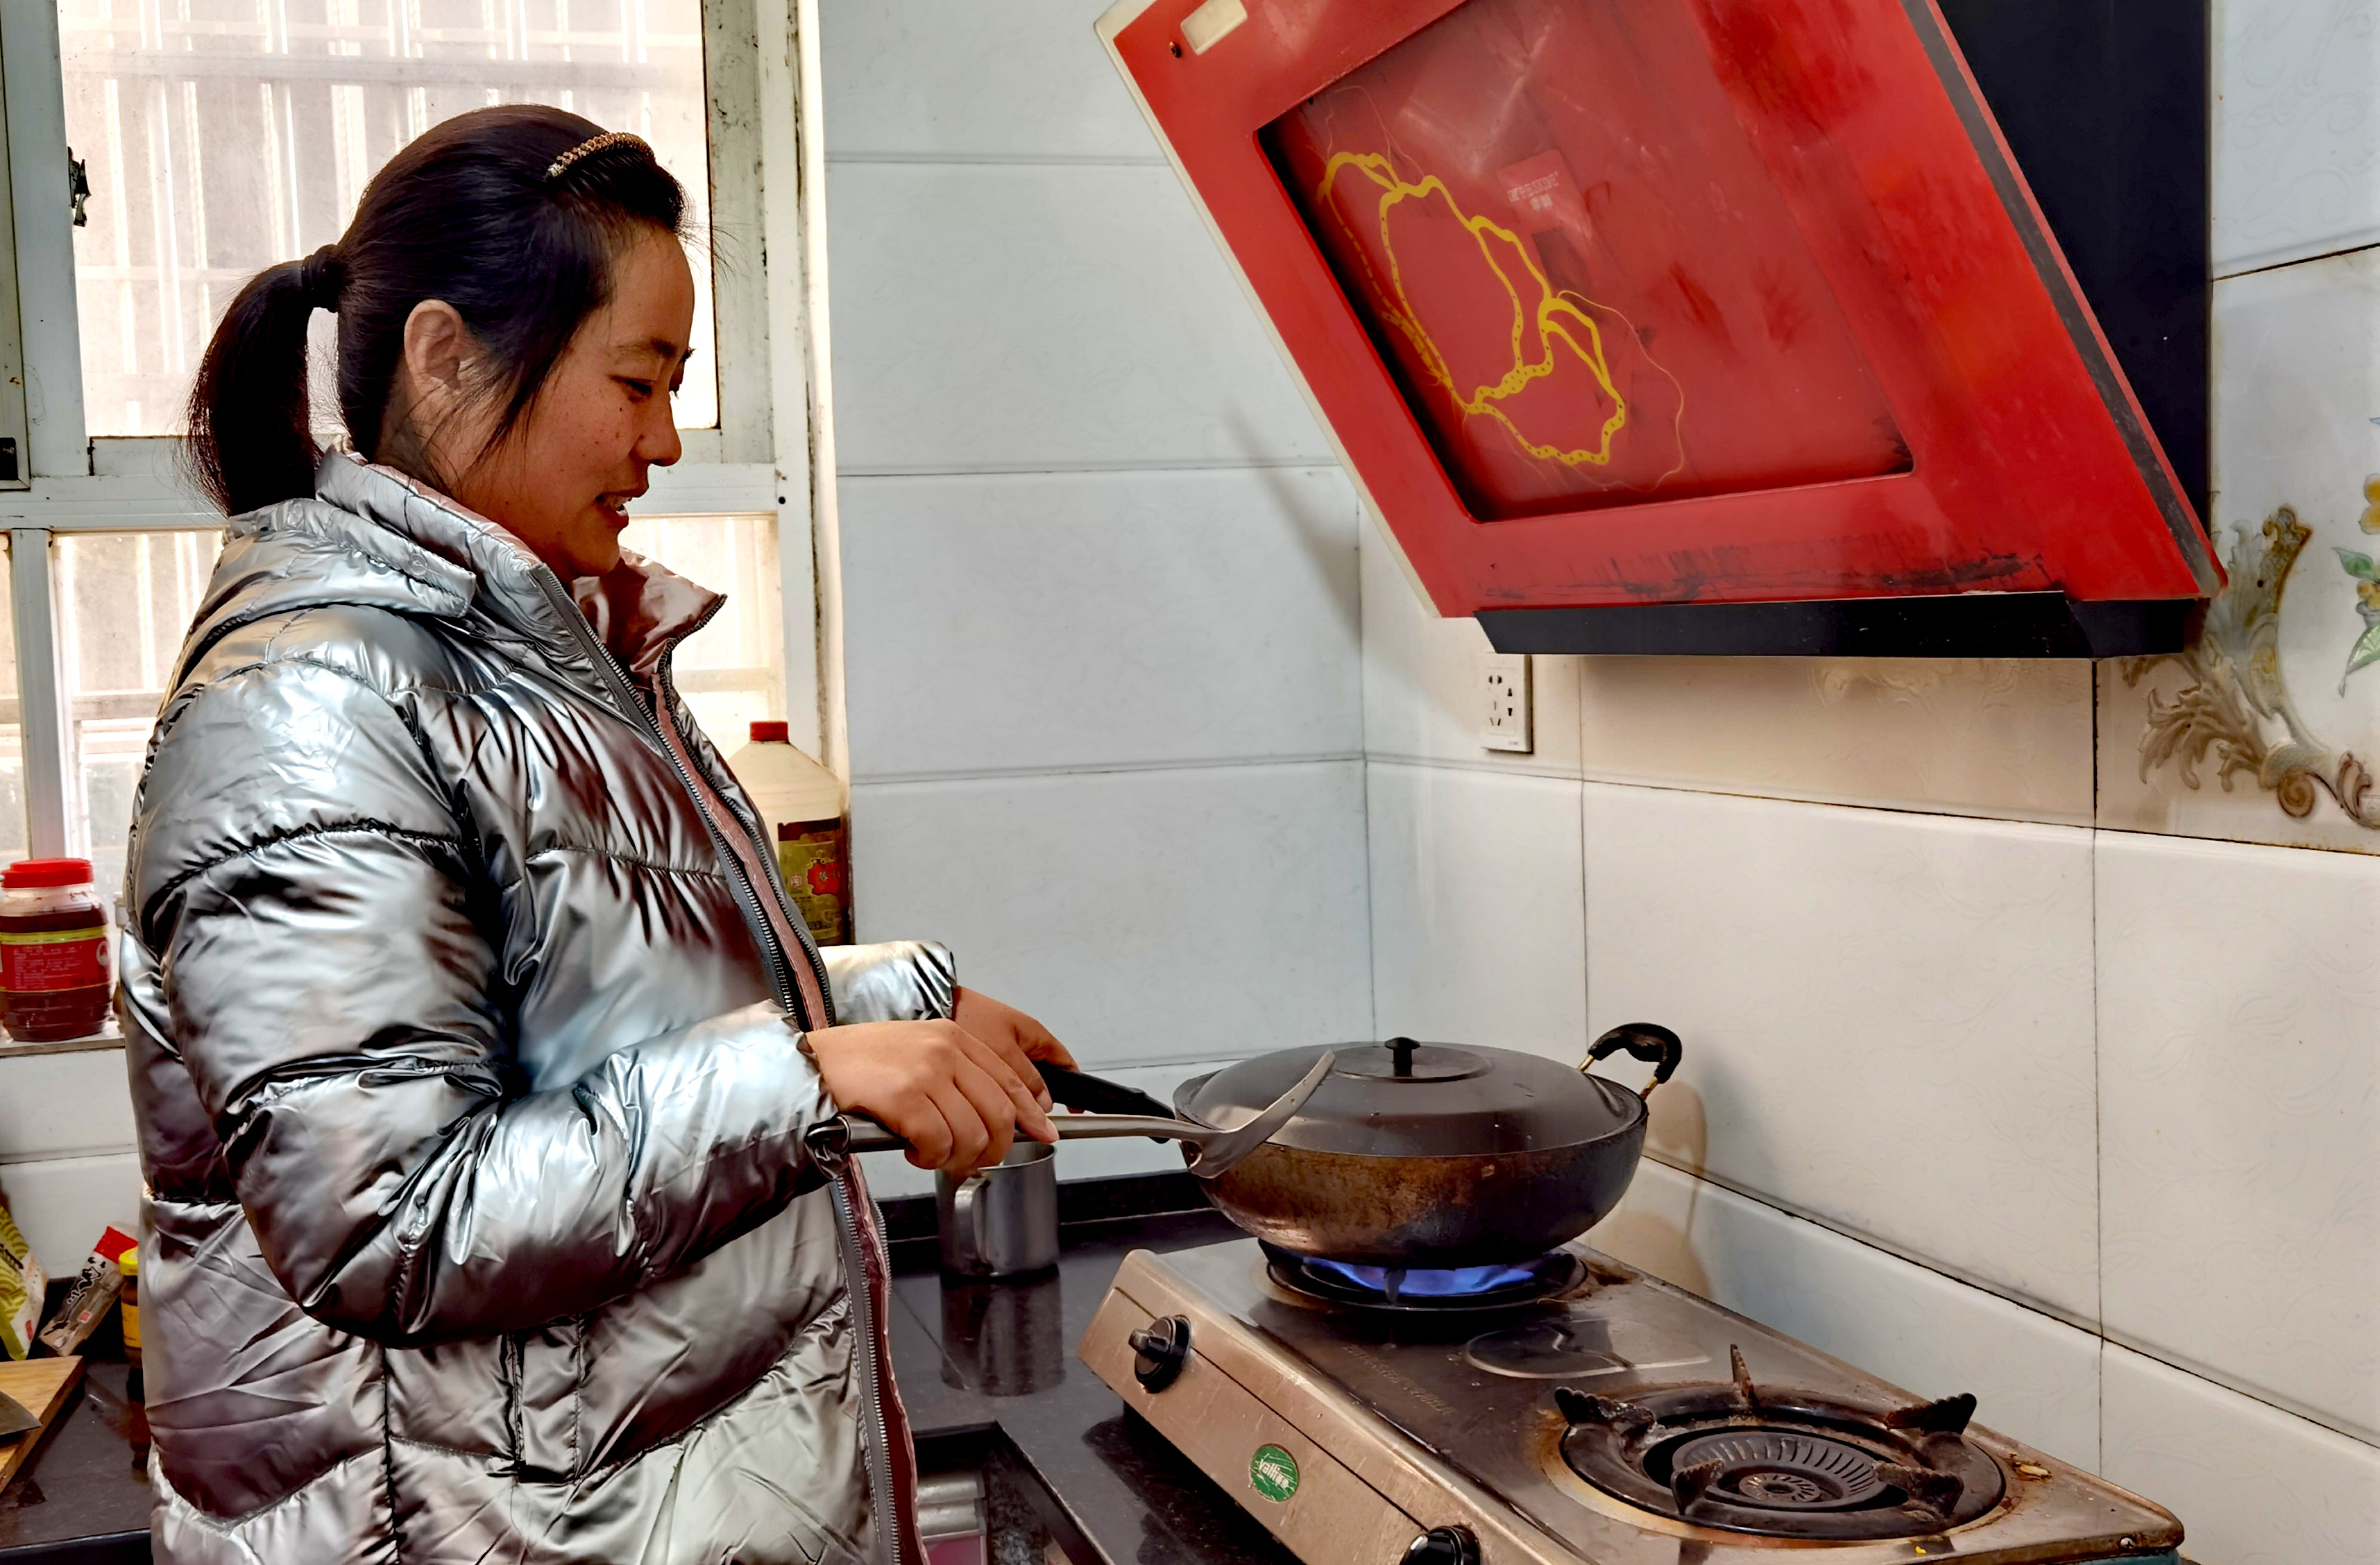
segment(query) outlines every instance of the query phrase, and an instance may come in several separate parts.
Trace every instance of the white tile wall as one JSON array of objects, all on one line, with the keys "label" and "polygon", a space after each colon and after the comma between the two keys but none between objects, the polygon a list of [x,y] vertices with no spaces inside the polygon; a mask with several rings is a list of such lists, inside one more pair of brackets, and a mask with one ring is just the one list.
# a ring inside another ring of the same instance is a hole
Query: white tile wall
[{"label": "white tile wall", "polygon": [[0,1194],[45,1272],[52,1277],[72,1277],[108,1225],[138,1236],[141,1182],[137,1154],[128,1151],[94,1156],[42,1159],[35,1161],[0,1163]]},{"label": "white tile wall", "polygon": [[856,776],[866,778],[1355,754],[1361,750],[1354,492],[1337,467],[847,479],[840,486],[852,758]]},{"label": "white tile wall", "polygon": [[0,1057],[0,1195],[47,1272],[72,1274],[107,1223],[136,1232],[140,1180],[123,1049]]},{"label": "white tile wall", "polygon": [[1336,458],[1172,172],[1165,166],[1038,166],[843,163],[830,170],[829,212],[838,455],[845,474],[1332,462]]},{"label": "white tile wall", "polygon": [[1375,1019],[1381,1035],[1461,1040],[1534,1052],[1577,1064],[1585,1056],[1585,987],[1579,964],[1585,943],[1577,782],[1561,780],[1375,762],[1369,769],[1368,803]]},{"label": "white tile wall", "polygon": [[1977,1422],[2090,1470],[2099,1460],[2097,1337],[1751,1198],[1647,1159],[1620,1208],[1588,1235],[1596,1246],[1929,1399],[1972,1390],[1978,1398]]},{"label": "white tile wall", "polygon": [[2367,1565],[2380,1559],[2380,1450],[2111,1343],[2103,1350],[2103,1475],[2153,1498],[2179,1515],[2185,1528],[2184,1556],[2201,1565]]},{"label": "white tile wall", "polygon": [[1655,1101],[1654,1139],[1671,1159],[2086,1324],[2097,1314],[2089,832],[2082,831],[1587,783],[1585,791],[1589,1031],[1640,1018],[1670,1025],[1686,1039],[1685,1067]]},{"label": "white tile wall", "polygon": [[1040,1016],[1089,1068],[1239,1057],[1269,1049],[1371,1036],[1361,762],[1352,761],[866,785],[854,791],[856,902],[862,939],[920,937],[946,940],[958,954],[960,979]]},{"label": "white tile wall", "polygon": [[1161,161],[1162,153],[1092,29],[1100,6],[1077,0],[1006,0],[995,6],[974,0],[826,0],[820,8],[827,150],[830,159],[905,157],[1019,162],[1066,158]]},{"label": "white tile wall", "polygon": [[[1291,1043],[1369,1036],[1370,1001],[1354,501],[1329,444],[1090,29],[1099,7],[1035,0],[990,6],[948,0],[890,6],[825,0],[822,15],[846,679],[855,790],[856,899],[862,932],[933,934],[953,944],[965,979],[1037,1012],[1095,1069],[1236,1056]],[[1070,1171],[1100,1171],[1127,1151],[1069,1152]]]},{"label": "white tile wall", "polygon": [[1377,518],[1367,515],[1361,533],[1366,752],[1379,758],[1447,762],[1503,771],[1579,776],[1578,659],[1543,656],[1532,658],[1535,750],[1529,755],[1488,751],[1480,742],[1487,701],[1478,660],[1492,650],[1475,619],[1441,619],[1405,574]]},{"label": "white tile wall", "polygon": [[1945,660],[1612,657],[1579,660],[1584,773],[1595,780],[2082,825],[2093,819],[2094,750],[2092,664],[2079,660]]},{"label": "white tile wall", "polygon": [[123,1049],[0,1057],[0,1164],[39,1158],[121,1151],[135,1146],[136,1138]]},{"label": "white tile wall", "polygon": [[2370,0],[2216,0],[2216,51],[2214,261],[2219,276],[2380,241],[2380,8]]},{"label": "white tile wall", "polygon": [[2380,1439],[2380,865],[2366,856],[2107,833],[2097,843],[2105,1318],[2109,1334],[2369,1440]]}]

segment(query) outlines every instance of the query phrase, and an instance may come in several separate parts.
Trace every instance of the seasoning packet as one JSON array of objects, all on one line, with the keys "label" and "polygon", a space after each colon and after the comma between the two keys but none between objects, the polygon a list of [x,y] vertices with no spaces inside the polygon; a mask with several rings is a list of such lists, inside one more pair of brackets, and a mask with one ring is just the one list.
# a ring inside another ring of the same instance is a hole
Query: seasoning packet
[{"label": "seasoning packet", "polygon": [[61,1356],[74,1353],[103,1320],[115,1303],[123,1281],[117,1257],[137,1246],[137,1241],[110,1225],[84,1264],[55,1316],[39,1332],[38,1341]]},{"label": "seasoning packet", "polygon": [[46,1292],[47,1280],[5,1204],[0,1202],[0,1350],[8,1359],[20,1360],[30,1356]]}]

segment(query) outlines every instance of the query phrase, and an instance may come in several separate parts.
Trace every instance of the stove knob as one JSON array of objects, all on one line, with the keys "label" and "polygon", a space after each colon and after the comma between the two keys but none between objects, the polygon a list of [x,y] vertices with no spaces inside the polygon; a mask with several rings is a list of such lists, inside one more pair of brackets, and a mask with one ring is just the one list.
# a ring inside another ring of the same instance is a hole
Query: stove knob
[{"label": "stove knob", "polygon": [[1180,1315],[1153,1319],[1148,1327],[1131,1332],[1128,1341],[1135,1353],[1134,1376],[1143,1389],[1152,1393],[1162,1391],[1178,1377],[1190,1353],[1190,1322]]},{"label": "stove knob", "polygon": [[1415,1539],[1403,1554],[1402,1565],[1479,1565],[1481,1555],[1475,1536],[1466,1527],[1444,1526],[1432,1529]]}]

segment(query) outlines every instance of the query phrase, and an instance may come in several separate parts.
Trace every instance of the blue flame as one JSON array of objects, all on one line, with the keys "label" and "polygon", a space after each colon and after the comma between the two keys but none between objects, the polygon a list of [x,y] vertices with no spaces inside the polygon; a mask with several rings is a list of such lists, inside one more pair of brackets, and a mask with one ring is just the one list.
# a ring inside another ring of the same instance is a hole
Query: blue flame
[{"label": "blue flame", "polygon": [[1401,1274],[1392,1292],[1389,1268],[1310,1257],[1306,1264],[1315,1270],[1371,1292],[1396,1297],[1459,1298],[1529,1283],[1536,1277],[1533,1266],[1493,1265],[1449,1269],[1413,1269]]}]

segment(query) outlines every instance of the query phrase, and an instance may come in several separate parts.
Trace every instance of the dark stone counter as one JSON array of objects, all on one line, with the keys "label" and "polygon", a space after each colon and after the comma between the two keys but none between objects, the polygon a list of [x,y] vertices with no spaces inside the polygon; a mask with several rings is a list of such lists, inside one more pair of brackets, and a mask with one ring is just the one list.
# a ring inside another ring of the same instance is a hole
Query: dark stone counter
[{"label": "dark stone counter", "polygon": [[1059,1507],[1049,1530],[1077,1565],[1294,1565],[1294,1558],[1078,1361],[1075,1352],[1125,1254],[1135,1248],[1167,1251],[1243,1236],[1224,1218],[1202,1205],[1197,1210],[1067,1223],[1062,1258],[1054,1274],[1039,1280],[992,1283],[948,1282],[938,1274],[932,1240],[896,1241],[893,1334],[896,1377],[917,1432],[922,1466],[935,1466],[939,1447],[960,1449],[972,1438],[1002,1446]]},{"label": "dark stone counter", "polygon": [[[1079,1565],[1294,1565],[1293,1559],[1075,1359],[1075,1349],[1124,1255],[1133,1248],[1171,1250],[1239,1236],[1221,1216],[1195,1203],[1186,1174],[1149,1179],[1080,1182],[1062,1187],[1065,1249],[1054,1274],[1023,1282],[945,1284],[935,1268],[930,1200],[887,1204],[896,1274],[892,1318],[893,1365],[927,1471],[998,1460],[1029,1475],[1046,1530]],[[0,1565],[129,1565],[149,1560],[149,1494],[134,1454],[146,1441],[145,1418],[125,1397],[127,1365],[106,1361],[112,1333],[94,1340],[82,1389],[30,1467],[0,1497]]]},{"label": "dark stone counter", "polygon": [[147,1565],[149,1559],[150,1492],[142,1470],[147,1455],[147,1425],[141,1407],[125,1397],[128,1373],[112,1315],[108,1326],[87,1345],[85,1373],[67,1410],[30,1464],[0,1494],[0,1565]]}]

